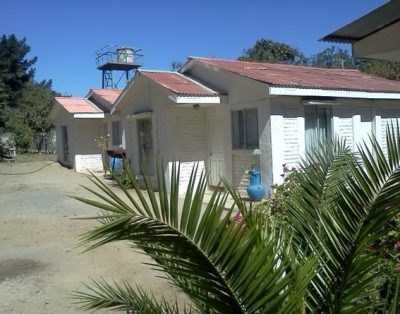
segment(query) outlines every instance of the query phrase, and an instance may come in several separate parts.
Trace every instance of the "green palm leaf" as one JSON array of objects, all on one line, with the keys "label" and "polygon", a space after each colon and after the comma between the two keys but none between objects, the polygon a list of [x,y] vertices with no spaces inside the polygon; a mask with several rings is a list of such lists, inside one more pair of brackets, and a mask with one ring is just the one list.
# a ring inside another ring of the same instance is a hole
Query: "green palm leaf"
[{"label": "green palm leaf", "polygon": [[[79,306],[79,309],[85,310],[107,308],[114,310],[122,310],[128,313],[140,313],[147,314],[155,313],[176,314],[180,313],[178,304],[170,304],[163,299],[159,301],[139,287],[134,288],[126,281],[121,284],[114,283],[114,285],[109,284],[103,280],[98,281],[92,280],[91,285],[84,284],[87,289],[87,292],[75,292],[74,297],[78,300],[74,303]],[[185,307],[182,313],[191,313],[191,309]]]},{"label": "green palm leaf", "polygon": [[335,141],[317,145],[303,163],[298,178],[299,183],[288,201],[288,214],[287,218],[290,228],[288,232],[293,233],[295,250],[301,250],[303,254],[317,256],[319,265],[318,275],[312,279],[307,303],[311,310],[325,313],[354,312],[364,312],[373,306],[372,300],[379,274],[380,258],[366,252],[367,246],[389,231],[383,226],[400,211],[400,146],[398,140],[398,131],[394,136],[393,129],[388,131],[388,158],[385,157],[376,140],[372,137],[371,144],[359,146],[359,156],[350,153],[343,143]]},{"label": "green palm leaf", "polygon": [[[156,194],[149,178],[145,178],[147,196],[146,198],[135,181],[134,186],[138,201],[124,188],[129,204],[122,200],[100,180],[94,177],[90,180],[104,193],[92,192],[102,200],[98,201],[81,198],[75,198],[109,213],[99,215],[100,226],[82,236],[82,243],[91,243],[91,249],[109,242],[127,240],[135,247],[141,249],[154,259],[153,266],[166,272],[172,282],[188,295],[197,310],[206,313],[212,312],[225,313],[290,312],[301,309],[307,286],[313,274],[314,260],[308,257],[293,264],[287,262],[284,256],[285,248],[281,239],[276,236],[270,236],[266,242],[260,243],[260,230],[246,225],[246,220],[239,224],[231,223],[233,209],[225,210],[227,194],[216,190],[206,207],[202,205],[207,184],[205,173],[199,174],[197,167],[193,169],[182,207],[179,203],[179,165],[174,163],[169,188],[163,174],[165,170],[160,167],[157,172],[159,195]],[[242,211],[246,211],[244,202],[237,202]],[[102,285],[105,290],[112,290],[109,286]],[[101,303],[101,306],[108,307],[107,303]]]}]

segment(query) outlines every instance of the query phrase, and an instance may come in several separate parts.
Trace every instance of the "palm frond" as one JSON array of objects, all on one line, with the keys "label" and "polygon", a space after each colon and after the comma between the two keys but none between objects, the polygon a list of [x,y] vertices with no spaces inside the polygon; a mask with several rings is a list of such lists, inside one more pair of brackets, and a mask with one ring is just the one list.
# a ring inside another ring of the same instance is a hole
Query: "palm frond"
[{"label": "palm frond", "polygon": [[311,310],[331,313],[345,311],[355,312],[364,311],[370,307],[370,299],[379,276],[378,267],[381,259],[366,251],[368,245],[372,243],[389,230],[383,228],[386,222],[399,213],[400,207],[400,146],[396,136],[389,129],[388,134],[388,158],[385,157],[376,140],[371,137],[371,145],[365,144],[359,147],[359,156],[351,154],[342,144],[329,142],[313,150],[303,163],[298,178],[299,183],[288,201],[288,220],[295,247],[306,255],[313,255],[318,257],[319,268],[318,273],[311,281],[307,303]]},{"label": "palm frond", "polygon": [[[101,200],[97,201],[81,198],[76,199],[110,212],[113,218],[108,221],[101,220],[103,224],[81,236],[82,243],[91,243],[91,249],[112,241],[128,240],[135,247],[140,249],[154,259],[156,265],[168,274],[171,281],[189,296],[196,308],[201,312],[235,313],[278,312],[301,307],[306,290],[302,289],[294,290],[292,286],[307,287],[315,262],[310,258],[298,262],[295,268],[287,263],[283,257],[282,241],[277,237],[270,237],[268,241],[260,245],[260,230],[246,226],[244,220],[241,224],[231,223],[233,208],[225,211],[225,205],[228,194],[217,190],[213,194],[207,206],[202,205],[207,185],[206,173],[198,174],[198,167],[193,169],[182,207],[178,199],[179,173],[179,164],[173,163],[169,187],[164,174],[164,168],[158,167],[157,175],[159,194],[156,194],[149,178],[145,177],[145,183],[148,198],[144,196],[137,183],[133,186],[138,198],[128,197],[132,204],[127,204],[98,179],[91,180],[105,195],[94,192]],[[297,269],[308,269],[308,274],[298,274]],[[125,195],[130,193],[124,188]],[[245,206],[241,201],[238,206]]]},{"label": "palm frond", "polygon": [[73,295],[75,302],[79,309],[84,310],[99,309],[106,308],[114,310],[123,310],[129,313],[159,313],[172,314],[187,313],[191,313],[191,309],[190,306],[180,309],[177,303],[173,304],[169,304],[165,299],[158,300],[139,287],[133,288],[129,283],[125,281],[121,284],[114,283],[114,285],[111,285],[103,280],[92,280],[90,285],[84,284],[87,289],[87,292],[82,292],[76,291]]}]

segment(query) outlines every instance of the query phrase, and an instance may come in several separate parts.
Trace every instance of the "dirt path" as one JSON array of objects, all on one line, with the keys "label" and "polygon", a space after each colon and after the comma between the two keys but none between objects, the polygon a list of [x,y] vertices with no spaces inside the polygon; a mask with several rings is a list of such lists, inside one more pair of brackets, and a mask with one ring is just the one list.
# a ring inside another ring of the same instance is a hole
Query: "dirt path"
[{"label": "dirt path", "polygon": [[[72,303],[71,292],[84,289],[81,282],[88,282],[90,278],[103,278],[111,282],[111,279],[128,279],[132,284],[136,283],[158,295],[163,294],[166,298],[175,300],[176,290],[165,281],[154,276],[161,275],[141,263],[150,261],[146,256],[134,252],[122,243],[108,245],[84,254],[82,247],[76,247],[78,236],[92,227],[94,222],[86,220],[74,220],[70,218],[92,216],[97,210],[65,196],[70,195],[89,196],[88,192],[79,185],[91,185],[86,176],[64,168],[57,163],[43,162],[32,162],[30,163],[0,163],[0,313],[80,313]],[[4,175],[30,172],[42,168],[39,172],[16,175]]]}]

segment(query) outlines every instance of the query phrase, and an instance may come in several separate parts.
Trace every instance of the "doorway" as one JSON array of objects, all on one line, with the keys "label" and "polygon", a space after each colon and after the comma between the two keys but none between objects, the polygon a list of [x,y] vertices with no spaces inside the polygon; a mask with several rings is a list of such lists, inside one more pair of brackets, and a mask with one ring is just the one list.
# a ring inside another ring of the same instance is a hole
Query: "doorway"
[{"label": "doorway", "polygon": [[221,177],[225,176],[224,166],[225,168],[224,157],[224,133],[225,129],[224,118],[224,112],[222,111],[212,110],[208,112],[208,141],[209,145],[208,149],[209,157],[208,159],[210,175],[209,181],[209,185],[213,186],[217,186],[220,181]]}]

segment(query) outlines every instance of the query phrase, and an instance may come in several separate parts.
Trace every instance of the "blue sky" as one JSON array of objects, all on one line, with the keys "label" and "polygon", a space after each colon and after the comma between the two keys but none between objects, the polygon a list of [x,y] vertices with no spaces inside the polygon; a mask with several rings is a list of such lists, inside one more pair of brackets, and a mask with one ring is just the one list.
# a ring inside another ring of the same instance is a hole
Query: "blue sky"
[{"label": "blue sky", "polygon": [[106,45],[121,45],[144,49],[143,68],[148,69],[170,70],[172,61],[184,61],[189,56],[217,57],[222,58],[235,59],[242,54],[243,50],[252,46],[257,39],[264,38],[284,42],[297,48],[308,56],[324,49],[332,44],[318,42],[319,38],[377,7],[383,4],[385,0],[341,0],[329,1],[305,0],[301,1],[287,0],[257,0],[249,1],[207,0],[201,1],[185,0],[121,0],[117,1],[93,0],[1,0],[0,9],[0,34],[14,34],[19,38],[26,37],[28,43],[31,47],[31,55],[39,58],[36,64],[36,80],[53,79],[53,89],[68,95],[84,96],[90,87],[101,87],[101,73],[95,66],[95,52]]}]

